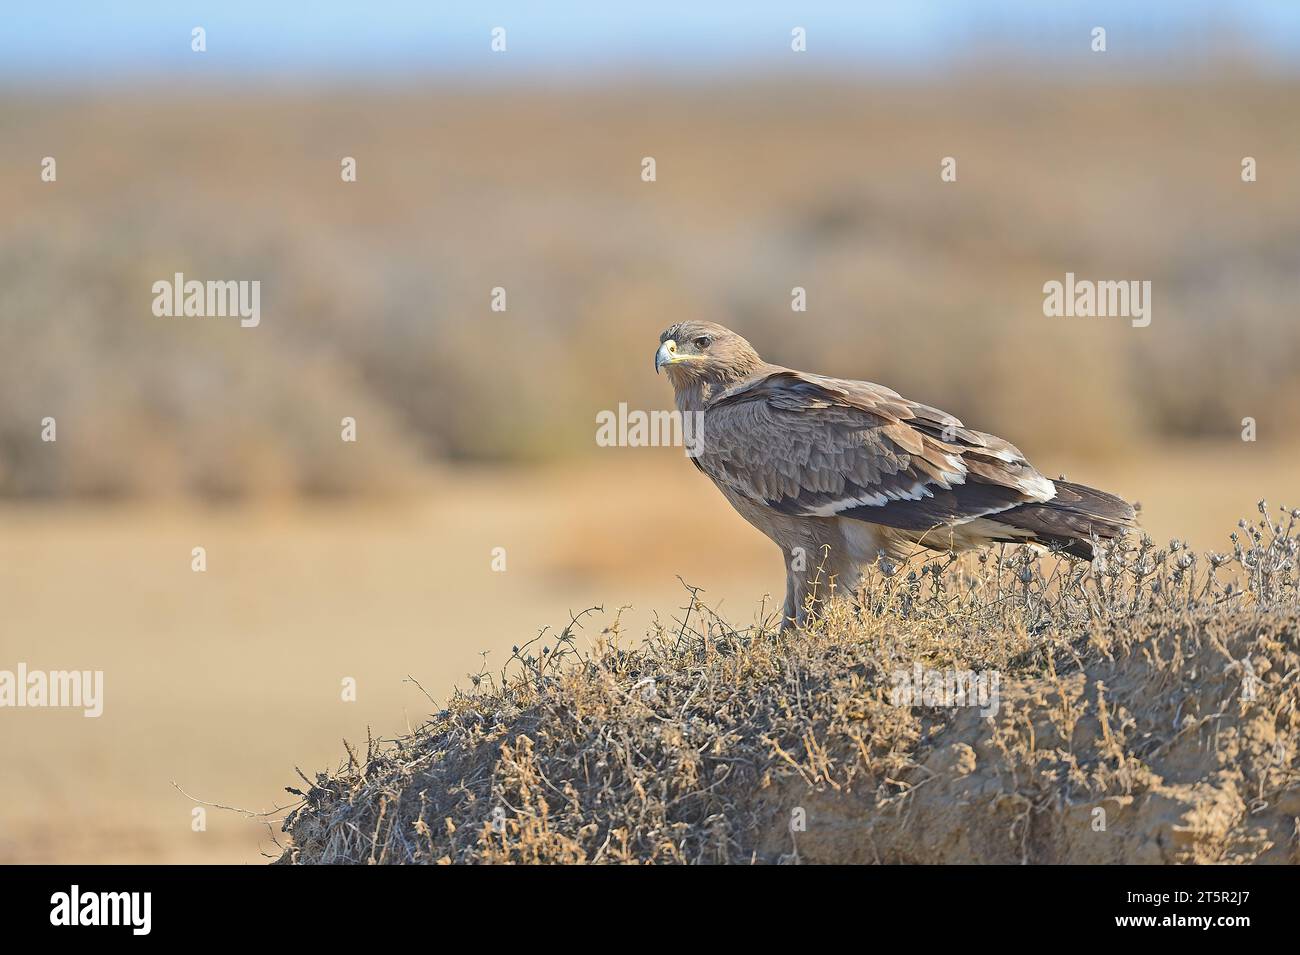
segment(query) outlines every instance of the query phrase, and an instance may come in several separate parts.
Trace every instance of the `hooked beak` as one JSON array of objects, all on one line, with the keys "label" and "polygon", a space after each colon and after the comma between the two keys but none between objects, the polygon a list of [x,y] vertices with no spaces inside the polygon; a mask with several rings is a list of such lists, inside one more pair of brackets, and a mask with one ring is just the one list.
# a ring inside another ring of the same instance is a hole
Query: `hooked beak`
[{"label": "hooked beak", "polygon": [[655,355],[655,370],[657,375],[661,368],[674,362],[679,359],[676,353],[677,346],[675,341],[669,339],[661,344]]}]

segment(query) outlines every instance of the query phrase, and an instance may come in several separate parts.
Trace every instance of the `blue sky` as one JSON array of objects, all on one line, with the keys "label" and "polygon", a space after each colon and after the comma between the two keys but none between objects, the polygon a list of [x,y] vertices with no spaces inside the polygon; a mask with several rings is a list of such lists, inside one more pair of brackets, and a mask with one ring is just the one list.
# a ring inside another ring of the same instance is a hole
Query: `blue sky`
[{"label": "blue sky", "polygon": [[[440,2],[324,0],[314,3],[160,0],[43,0],[8,4],[0,17],[0,79],[9,84],[81,84],[115,79],[219,77],[234,80],[272,76],[380,79],[420,74],[483,78],[527,74],[580,75],[626,72],[677,75],[763,69],[774,57],[788,55],[791,26],[808,29],[807,66],[835,71],[925,73],[996,53],[1002,57],[1055,61],[1085,54],[1090,27],[1106,26],[1112,61],[1135,68],[1190,69],[1241,47],[1268,68],[1295,71],[1300,65],[1300,3],[1283,0],[1172,0],[1073,2],[1069,0],[912,0],[908,2],[737,2],[533,0],[529,2]],[[491,54],[488,33],[494,25],[507,28],[508,54]],[[209,51],[200,58],[190,51],[190,29],[205,27]]]}]

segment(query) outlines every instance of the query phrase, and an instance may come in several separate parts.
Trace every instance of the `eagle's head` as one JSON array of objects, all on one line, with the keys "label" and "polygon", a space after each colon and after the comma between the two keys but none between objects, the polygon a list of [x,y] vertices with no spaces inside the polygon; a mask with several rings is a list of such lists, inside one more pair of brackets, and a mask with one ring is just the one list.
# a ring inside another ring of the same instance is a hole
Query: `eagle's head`
[{"label": "eagle's head", "polygon": [[665,368],[675,389],[691,384],[706,384],[723,387],[747,377],[762,361],[752,346],[743,337],[721,325],[704,321],[688,321],[673,325],[662,333],[655,357],[655,371]]}]

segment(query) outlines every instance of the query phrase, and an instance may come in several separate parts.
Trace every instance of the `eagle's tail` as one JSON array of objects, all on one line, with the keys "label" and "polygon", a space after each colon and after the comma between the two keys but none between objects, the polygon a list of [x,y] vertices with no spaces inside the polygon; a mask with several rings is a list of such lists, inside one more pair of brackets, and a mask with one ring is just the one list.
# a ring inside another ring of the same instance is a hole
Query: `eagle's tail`
[{"label": "eagle's tail", "polygon": [[1044,503],[1024,504],[999,513],[994,518],[997,523],[1032,533],[1036,542],[1058,547],[1071,555],[1089,560],[1094,556],[1091,539],[1094,534],[1103,541],[1119,537],[1136,527],[1136,512],[1133,506],[1117,496],[1083,485],[1057,480],[1055,497]]}]

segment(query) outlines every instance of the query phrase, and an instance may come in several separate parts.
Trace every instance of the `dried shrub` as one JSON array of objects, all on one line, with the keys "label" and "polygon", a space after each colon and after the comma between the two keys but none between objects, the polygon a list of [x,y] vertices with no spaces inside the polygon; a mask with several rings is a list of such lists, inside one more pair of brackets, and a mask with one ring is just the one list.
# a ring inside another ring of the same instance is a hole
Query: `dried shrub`
[{"label": "dried shrub", "polygon": [[[319,773],[283,825],[292,838],[281,863],[371,863],[1128,862],[1297,861],[1300,586],[1296,510],[1275,521],[1261,501],[1261,518],[1233,535],[1233,553],[1194,555],[1176,540],[1161,548],[1148,539],[1106,546],[1091,566],[1009,547],[971,559],[880,566],[852,602],[825,589],[821,616],[795,634],[778,635],[769,621],[738,629],[705,607],[696,590],[680,624],[657,627],[639,646],[629,647],[616,613],[584,653],[576,638],[597,611],[579,613],[562,632],[518,648],[501,673],[480,673],[419,731],[350,753],[336,773]],[[928,668],[995,671],[1001,675],[1001,706],[988,717],[971,707],[893,705],[893,675],[918,663]],[[791,830],[793,811],[801,810],[807,826]]]}]

